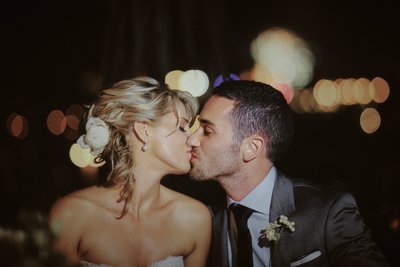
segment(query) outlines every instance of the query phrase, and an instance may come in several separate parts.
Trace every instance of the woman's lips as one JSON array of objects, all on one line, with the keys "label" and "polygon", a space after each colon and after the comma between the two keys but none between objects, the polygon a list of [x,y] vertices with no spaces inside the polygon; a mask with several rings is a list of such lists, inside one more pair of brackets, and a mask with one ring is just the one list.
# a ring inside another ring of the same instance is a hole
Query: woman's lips
[{"label": "woman's lips", "polygon": [[191,160],[198,158],[197,155],[193,152],[191,152]]}]

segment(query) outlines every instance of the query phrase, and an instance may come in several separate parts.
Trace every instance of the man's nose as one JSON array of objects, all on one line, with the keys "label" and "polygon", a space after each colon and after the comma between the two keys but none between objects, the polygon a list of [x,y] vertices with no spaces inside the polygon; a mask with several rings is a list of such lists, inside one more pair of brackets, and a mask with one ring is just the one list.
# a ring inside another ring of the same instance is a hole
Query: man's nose
[{"label": "man's nose", "polygon": [[187,141],[187,145],[193,147],[198,147],[200,144],[200,137],[199,132],[200,134],[200,128],[199,128],[191,134],[188,138]]}]

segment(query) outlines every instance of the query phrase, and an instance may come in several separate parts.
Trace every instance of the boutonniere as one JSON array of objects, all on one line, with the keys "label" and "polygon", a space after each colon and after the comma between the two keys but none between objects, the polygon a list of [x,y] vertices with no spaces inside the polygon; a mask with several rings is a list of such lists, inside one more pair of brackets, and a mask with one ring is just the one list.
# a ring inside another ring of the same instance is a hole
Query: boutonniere
[{"label": "boutonniere", "polygon": [[260,247],[269,247],[272,245],[276,244],[280,238],[280,232],[285,231],[291,233],[295,231],[295,226],[294,228],[295,223],[293,221],[289,221],[287,216],[281,215],[280,216],[277,221],[268,224],[266,228],[260,231],[259,244]]}]

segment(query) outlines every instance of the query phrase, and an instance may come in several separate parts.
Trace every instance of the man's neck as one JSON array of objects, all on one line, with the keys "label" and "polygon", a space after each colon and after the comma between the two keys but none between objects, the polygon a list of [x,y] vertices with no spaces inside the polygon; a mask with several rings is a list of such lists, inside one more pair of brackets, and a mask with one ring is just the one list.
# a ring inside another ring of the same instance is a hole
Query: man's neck
[{"label": "man's neck", "polygon": [[271,164],[263,164],[265,165],[253,166],[249,166],[245,169],[240,171],[229,177],[225,177],[218,179],[218,181],[225,191],[230,198],[236,201],[240,201],[245,197],[255,188],[259,185],[269,172],[273,165]]}]

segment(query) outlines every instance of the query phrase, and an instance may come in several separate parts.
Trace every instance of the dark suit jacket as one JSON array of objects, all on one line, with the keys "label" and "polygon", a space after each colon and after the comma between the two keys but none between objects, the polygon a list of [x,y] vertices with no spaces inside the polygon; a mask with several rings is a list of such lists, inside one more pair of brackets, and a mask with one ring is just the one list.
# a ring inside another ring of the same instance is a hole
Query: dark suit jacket
[{"label": "dark suit jacket", "polygon": [[[389,266],[376,245],[371,239],[370,233],[363,221],[355,201],[350,194],[333,191],[316,186],[306,182],[293,181],[278,173],[273,192],[270,210],[270,222],[276,221],[280,215],[284,215],[295,222],[295,233],[281,232],[280,240],[271,249],[271,263],[273,267],[300,266],[338,266],[342,267],[349,266]],[[227,245],[227,217],[225,208],[211,207],[213,218],[213,231],[212,242],[208,262],[208,267],[223,267],[228,266]]]}]

